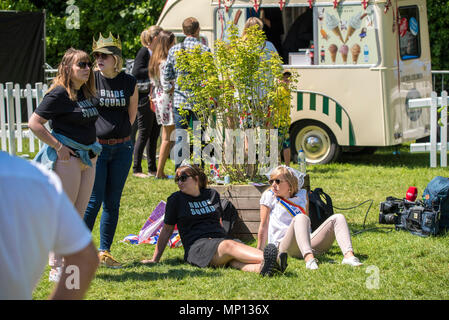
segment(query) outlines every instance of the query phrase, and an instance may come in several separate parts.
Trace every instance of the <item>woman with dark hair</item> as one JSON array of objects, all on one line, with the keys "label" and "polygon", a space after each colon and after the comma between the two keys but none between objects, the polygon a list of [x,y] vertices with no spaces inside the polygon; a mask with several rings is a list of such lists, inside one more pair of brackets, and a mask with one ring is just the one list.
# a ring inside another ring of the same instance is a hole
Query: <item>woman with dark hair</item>
[{"label": "woman with dark hair", "polygon": [[164,222],[152,259],[141,261],[145,264],[159,262],[169,239],[177,225],[185,252],[184,260],[193,265],[203,268],[208,266],[217,267],[228,265],[232,267],[243,271],[254,272],[270,276],[280,268],[277,263],[278,253],[277,247],[271,244],[267,245],[263,251],[234,240],[228,239],[222,225],[222,211],[219,194],[216,190],[207,188],[207,177],[199,167],[192,165],[181,165],[176,171],[175,180],[180,190],[168,197],[165,213]]},{"label": "woman with dark hair", "polygon": [[[96,132],[95,123],[99,114],[97,109],[98,101],[96,94],[94,75],[91,69],[91,64],[89,56],[86,52],[70,48],[65,53],[58,68],[58,72],[50,88],[43,99],[30,118],[28,125],[31,130],[40,140],[46,144],[35,157],[34,161],[42,163],[52,170],[60,177],[63,188],[80,215],[82,217],[87,206],[94,184],[97,156],[101,152],[102,148],[100,144],[96,142]],[[55,282],[59,281],[63,264],[62,256],[50,253],[49,263],[51,267],[49,280]],[[52,132],[48,131],[44,124],[51,119]]]}]

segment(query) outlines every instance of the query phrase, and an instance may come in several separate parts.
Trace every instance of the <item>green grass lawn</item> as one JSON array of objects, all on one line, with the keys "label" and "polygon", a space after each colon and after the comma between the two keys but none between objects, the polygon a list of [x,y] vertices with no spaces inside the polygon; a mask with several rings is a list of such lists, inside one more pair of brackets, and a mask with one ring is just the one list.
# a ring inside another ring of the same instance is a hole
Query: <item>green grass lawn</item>
[{"label": "green grass lawn", "polygon": [[[376,229],[353,236],[352,240],[356,255],[365,264],[358,268],[341,265],[342,255],[336,243],[328,253],[319,257],[319,269],[314,271],[306,270],[304,261],[292,258],[287,261],[289,265],[285,274],[269,278],[263,278],[259,275],[226,268],[215,269],[211,268],[200,269],[183,263],[183,248],[166,249],[160,264],[150,266],[139,265],[139,260],[151,257],[154,250],[153,244],[133,245],[119,242],[129,234],[137,234],[151,212],[160,200],[164,200],[177,189],[173,181],[134,178],[130,173],[123,194],[117,231],[111,253],[124,265],[122,269],[113,270],[100,267],[85,299],[182,299],[215,300],[238,299],[293,299],[297,300],[320,299],[449,299],[449,235],[427,238],[416,237],[407,232],[383,229]],[[389,196],[404,197],[409,186],[416,186],[420,197],[427,183],[436,175],[449,176],[447,168],[429,168],[429,154],[409,154],[407,144],[400,148],[400,155],[393,155],[393,148],[382,148],[372,155],[355,156],[345,155],[338,163],[312,166],[308,168],[312,188],[320,187],[332,197],[334,205],[341,208],[351,207],[371,198],[374,202],[366,221],[366,228],[391,227],[377,224],[379,203]],[[352,232],[361,230],[369,203],[358,208],[342,212],[346,217]],[[54,285],[48,281],[48,266],[33,295],[33,299],[47,299]],[[93,234],[94,241],[98,246],[100,213]],[[169,162],[169,173],[173,173],[173,163]],[[255,240],[248,245],[257,246]]]}]

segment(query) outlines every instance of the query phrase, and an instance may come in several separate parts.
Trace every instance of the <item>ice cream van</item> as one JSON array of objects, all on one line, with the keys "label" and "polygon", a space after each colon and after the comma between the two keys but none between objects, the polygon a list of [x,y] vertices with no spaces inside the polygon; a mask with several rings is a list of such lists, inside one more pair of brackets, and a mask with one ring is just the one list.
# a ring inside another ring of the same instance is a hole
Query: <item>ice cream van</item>
[{"label": "ice cream van", "polygon": [[299,74],[298,87],[292,92],[290,137],[293,155],[300,148],[304,149],[308,163],[328,163],[337,159],[342,152],[369,152],[380,146],[390,146],[421,138],[429,135],[429,111],[424,109],[410,110],[407,103],[409,99],[431,97],[431,61],[428,30],[426,0],[365,0],[359,1],[315,0],[167,0],[158,22],[161,27],[174,32],[181,39],[183,35],[181,26],[183,19],[192,15],[200,21],[202,41],[212,48],[216,39],[225,39],[228,21],[232,21],[241,31],[249,16],[258,16],[264,21],[266,34],[283,58],[285,70]]}]

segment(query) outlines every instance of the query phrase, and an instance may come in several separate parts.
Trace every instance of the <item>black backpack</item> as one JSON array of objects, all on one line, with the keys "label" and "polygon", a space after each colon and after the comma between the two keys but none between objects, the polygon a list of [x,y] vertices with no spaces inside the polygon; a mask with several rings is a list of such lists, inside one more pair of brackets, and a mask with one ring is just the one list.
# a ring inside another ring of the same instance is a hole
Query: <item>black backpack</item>
[{"label": "black backpack", "polygon": [[221,199],[222,214],[222,218],[223,228],[224,228],[227,235],[229,236],[236,220],[237,220],[238,216],[238,212],[234,205],[233,206],[232,202],[225,198]]},{"label": "black backpack", "polygon": [[427,208],[434,208],[435,211],[440,211],[440,215],[439,226],[440,229],[449,229],[449,179],[445,177],[436,176],[428,183],[423,193],[423,201]]},{"label": "black backpack", "polygon": [[329,195],[324,192],[321,188],[317,188],[309,192],[309,217],[311,221],[312,232],[316,230],[324,221],[334,214],[333,208],[332,201]]}]

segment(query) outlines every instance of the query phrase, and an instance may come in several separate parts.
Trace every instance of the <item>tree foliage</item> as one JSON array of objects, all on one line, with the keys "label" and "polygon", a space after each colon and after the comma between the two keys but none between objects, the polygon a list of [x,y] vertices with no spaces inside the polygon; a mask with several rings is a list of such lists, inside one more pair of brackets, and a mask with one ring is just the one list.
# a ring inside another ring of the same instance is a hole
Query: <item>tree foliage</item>
[{"label": "tree foliage", "polygon": [[[115,37],[118,33],[122,41],[123,55],[125,59],[133,59],[141,46],[140,41],[140,33],[149,26],[156,23],[165,2],[164,0],[135,0],[131,1],[113,0],[71,0],[67,1],[55,0],[2,0],[0,4],[0,10],[37,11],[46,9],[46,61],[52,66],[56,67],[66,50],[71,47],[91,52],[93,37],[97,39],[100,32],[106,37],[111,31]],[[79,10],[79,29],[67,27],[67,21],[70,17],[70,12],[65,12],[70,5],[76,6]]]},{"label": "tree foliage", "polygon": [[432,61],[432,70],[449,70],[449,32],[448,34],[449,26],[449,1],[445,0],[428,0],[427,3],[428,11],[427,9],[428,16],[429,32]]}]

